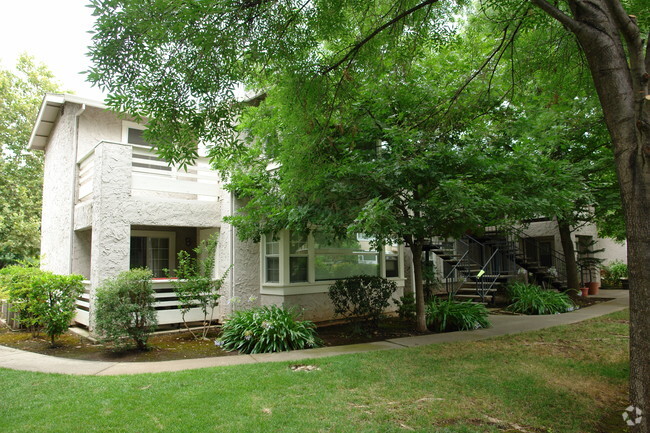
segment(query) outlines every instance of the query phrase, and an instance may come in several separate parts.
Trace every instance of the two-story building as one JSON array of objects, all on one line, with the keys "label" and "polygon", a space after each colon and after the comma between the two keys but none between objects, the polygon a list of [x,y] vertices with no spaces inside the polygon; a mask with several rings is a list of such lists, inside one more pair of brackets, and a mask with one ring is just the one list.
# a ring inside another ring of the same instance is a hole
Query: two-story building
[{"label": "two-story building", "polygon": [[[234,227],[222,221],[222,217],[235,214],[239,201],[224,189],[218,173],[212,170],[207,159],[202,157],[186,170],[177,169],[159,158],[141,135],[146,127],[108,110],[103,103],[65,94],[47,94],[44,98],[30,141],[29,149],[44,151],[44,165],[41,258],[43,268],[61,274],[77,273],[85,277],[86,292],[79,304],[78,323],[90,326],[93,294],[102,281],[130,268],[146,266],[153,271],[160,325],[174,324],[180,321],[177,303],[164,269],[174,269],[177,253],[182,250],[190,251],[214,233],[218,236],[216,277],[229,270],[222,292],[222,301],[215,316],[221,319],[236,307],[272,304],[294,305],[303,310],[305,318],[319,321],[332,318],[332,308],[327,294],[328,288],[335,279],[362,273],[385,276],[396,280],[401,290],[405,283],[404,249],[400,246],[388,246],[379,251],[372,250],[364,237],[334,244],[313,236],[305,238],[285,231],[258,243],[239,241]],[[188,320],[200,320],[203,316],[198,310],[188,314]]]}]

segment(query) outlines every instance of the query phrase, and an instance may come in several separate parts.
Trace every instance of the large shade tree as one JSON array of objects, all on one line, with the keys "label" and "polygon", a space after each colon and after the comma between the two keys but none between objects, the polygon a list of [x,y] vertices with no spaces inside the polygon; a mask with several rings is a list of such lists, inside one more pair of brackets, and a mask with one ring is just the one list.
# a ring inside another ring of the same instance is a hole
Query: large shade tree
[{"label": "large shade tree", "polygon": [[40,247],[40,226],[42,183],[42,155],[29,152],[27,146],[44,92],[54,92],[61,86],[56,82],[52,73],[43,65],[37,63],[29,55],[22,55],[17,60],[16,71],[0,69],[0,164],[0,267],[22,260],[37,257]]},{"label": "large shade tree", "polygon": [[[486,140],[484,133],[512,115],[512,109],[502,106],[500,97],[462,98],[451,113],[432,115],[440,101],[449,99],[455,89],[435,84],[454,79],[457,74],[449,74],[443,59],[449,59],[450,53],[438,52],[414,61],[412,57],[401,63],[387,62],[391,70],[367,75],[355,74],[335,90],[342,96],[340,104],[316,109],[328,90],[313,82],[302,84],[314,98],[296,96],[293,80],[278,80],[260,105],[246,109],[240,126],[250,143],[218,161],[218,167],[229,173],[231,190],[247,200],[239,215],[229,219],[237,226],[240,237],[253,238],[285,228],[306,232],[314,229],[339,238],[356,232],[372,235],[378,245],[399,242],[408,246],[412,254],[418,327],[422,331],[426,330],[422,270],[422,252],[427,241],[434,236],[458,237],[470,230],[510,223],[541,214],[551,214],[572,204],[581,189],[568,165],[548,157],[533,145],[520,145],[511,140]],[[471,86],[475,96],[484,85],[477,79]],[[334,123],[322,129],[326,117]],[[294,109],[298,105],[312,108],[307,111]]]},{"label": "large shade tree", "polygon": [[[118,109],[152,118],[152,138],[158,135],[161,152],[170,160],[183,162],[195,157],[193,144],[200,136],[212,140],[230,137],[230,120],[237,105],[230,102],[235,85],[257,83],[259,75],[268,79],[281,73],[327,80],[333,89],[377,58],[390,51],[409,53],[409,47],[422,43],[432,45],[443,43],[455,27],[449,24],[458,13],[454,9],[456,2],[426,1],[252,1],[92,0],[98,18],[94,46],[90,52],[97,64],[90,73],[91,80],[110,89],[109,103]],[[650,201],[648,160],[650,156],[650,112],[648,96],[649,58],[647,44],[642,35],[647,33],[647,2],[608,0],[571,0],[552,3],[544,0],[487,1],[503,18],[498,35],[493,36],[494,48],[483,54],[484,61],[475,70],[484,69],[500,59],[505,49],[512,48],[514,37],[523,24],[547,26],[549,16],[576,38],[588,64],[612,141],[627,230],[631,297],[631,400],[636,405],[650,414],[650,281],[650,225],[646,216]],[[636,427],[638,431],[649,432],[648,416]],[[471,81],[478,73],[467,76]]]}]

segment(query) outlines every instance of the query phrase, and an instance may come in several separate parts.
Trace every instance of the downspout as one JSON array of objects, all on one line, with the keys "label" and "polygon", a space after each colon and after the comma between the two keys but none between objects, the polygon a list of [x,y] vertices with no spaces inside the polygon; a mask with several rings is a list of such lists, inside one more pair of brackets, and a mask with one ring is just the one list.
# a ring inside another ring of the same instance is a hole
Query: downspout
[{"label": "downspout", "polygon": [[71,203],[70,226],[70,236],[69,259],[69,274],[72,274],[74,255],[74,215],[77,193],[78,171],[77,159],[78,155],[79,135],[79,117],[86,111],[86,104],[82,104],[80,109],[74,114],[74,138],[73,161],[72,192]]},{"label": "downspout", "polygon": [[[235,295],[235,243],[234,226],[231,222],[230,227],[230,301],[230,313],[234,312],[234,304],[232,301]],[[235,197],[234,192],[230,192],[230,216],[233,217],[235,210]]]}]

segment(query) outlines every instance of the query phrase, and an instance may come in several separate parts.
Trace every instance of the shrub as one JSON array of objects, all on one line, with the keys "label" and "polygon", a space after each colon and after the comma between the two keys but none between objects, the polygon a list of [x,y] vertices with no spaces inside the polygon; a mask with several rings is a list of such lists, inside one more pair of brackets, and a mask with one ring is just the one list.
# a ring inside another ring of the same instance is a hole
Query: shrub
[{"label": "shrub", "polygon": [[427,324],[432,331],[441,332],[460,330],[469,330],[489,327],[488,312],[485,306],[482,304],[469,301],[463,302],[456,302],[452,299],[446,299],[434,298],[427,304],[426,313]]},{"label": "shrub", "polygon": [[229,319],[223,325],[220,337],[214,343],[225,350],[232,351],[236,350],[242,353],[264,353],[303,349],[320,346],[322,344],[315,331],[315,325],[310,321],[296,321],[297,315],[294,309],[287,309],[273,305],[254,308],[249,310],[235,311]]},{"label": "shrub", "polygon": [[603,282],[605,286],[612,287],[620,287],[621,283],[620,278],[628,278],[628,268],[626,264],[618,260],[611,263],[610,265],[601,267],[601,273],[603,277]]},{"label": "shrub", "polygon": [[138,349],[145,350],[148,338],[157,327],[157,317],[154,307],[155,299],[151,282],[152,274],[149,269],[131,269],[103,283],[97,290],[94,306],[95,324],[95,331],[99,336],[101,340],[112,342],[119,348],[124,346],[130,338],[135,342]]},{"label": "shrub", "polygon": [[575,310],[575,305],[566,293],[560,293],[553,290],[545,290],[536,285],[521,283],[515,283],[506,290],[511,303],[507,308],[507,310],[518,313],[531,315],[552,314],[557,314]]},{"label": "shrub", "polygon": [[389,305],[389,300],[392,294],[396,291],[397,287],[396,283],[381,277],[361,275],[338,280],[329,288],[329,296],[334,306],[334,310],[335,314],[349,318],[353,317],[358,318],[366,318],[372,321],[376,324],[385,310]]},{"label": "shrub", "polygon": [[11,266],[0,270],[0,284],[8,294],[8,302],[12,305],[12,309],[18,312],[20,323],[28,328],[35,334],[42,328],[54,346],[56,337],[62,335],[68,328],[76,312],[76,298],[83,292],[82,275],[58,275],[32,267]]},{"label": "shrub", "polygon": [[175,271],[176,280],[171,283],[180,304],[182,317],[185,326],[192,335],[197,338],[187,324],[185,316],[192,308],[201,308],[203,315],[203,326],[201,337],[206,338],[211,323],[213,319],[213,312],[221,296],[218,292],[222,286],[228,271],[219,279],[214,279],[215,257],[217,243],[216,239],[212,237],[206,241],[202,241],[198,247],[193,250],[197,258],[191,257],[187,251],[179,251],[178,256],[178,265]]},{"label": "shrub", "polygon": [[393,299],[393,301],[397,307],[397,311],[400,318],[407,320],[413,320],[416,316],[416,306],[415,295],[412,293],[408,293],[397,299]]}]

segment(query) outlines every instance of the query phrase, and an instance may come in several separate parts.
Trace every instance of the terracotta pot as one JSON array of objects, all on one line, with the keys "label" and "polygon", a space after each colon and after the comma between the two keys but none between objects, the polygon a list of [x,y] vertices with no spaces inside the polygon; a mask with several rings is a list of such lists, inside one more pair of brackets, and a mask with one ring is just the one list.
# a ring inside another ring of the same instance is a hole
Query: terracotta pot
[{"label": "terracotta pot", "polygon": [[600,282],[588,282],[587,285],[589,289],[589,295],[597,295],[599,291],[600,286]]},{"label": "terracotta pot", "polygon": [[581,294],[581,296],[586,297],[588,296],[589,292],[589,288],[587,287],[582,287],[580,288]]}]

